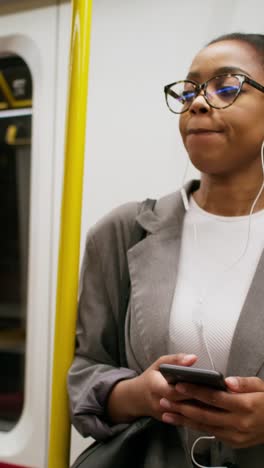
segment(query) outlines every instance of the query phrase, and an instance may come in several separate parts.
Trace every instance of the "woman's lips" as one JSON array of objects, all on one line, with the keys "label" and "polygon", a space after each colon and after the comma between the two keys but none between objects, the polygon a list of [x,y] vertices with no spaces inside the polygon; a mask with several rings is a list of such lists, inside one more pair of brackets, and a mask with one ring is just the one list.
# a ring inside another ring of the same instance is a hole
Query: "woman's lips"
[{"label": "woman's lips", "polygon": [[187,133],[186,141],[190,143],[193,141],[194,144],[203,143],[208,144],[206,143],[214,142],[220,138],[221,138],[224,132],[219,130],[208,129],[202,128],[204,129],[190,129]]},{"label": "woman's lips", "polygon": [[224,133],[220,130],[209,129],[203,128],[199,128],[195,129],[191,129],[187,131],[187,135],[192,135],[209,134]]}]

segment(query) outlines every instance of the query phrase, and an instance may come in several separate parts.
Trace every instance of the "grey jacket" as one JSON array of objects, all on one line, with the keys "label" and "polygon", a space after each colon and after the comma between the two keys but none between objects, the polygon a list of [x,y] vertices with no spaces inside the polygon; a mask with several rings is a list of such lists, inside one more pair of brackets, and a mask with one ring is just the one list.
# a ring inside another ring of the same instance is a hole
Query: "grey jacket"
[{"label": "grey jacket", "polygon": [[[88,234],[82,267],[77,328],[77,341],[75,358],[69,373],[68,383],[72,420],[76,428],[85,436],[90,435],[98,440],[102,440],[124,429],[125,425],[110,425],[105,412],[105,403],[112,388],[119,380],[132,378],[145,369],[159,357],[168,353],[168,330],[169,318],[176,281],[183,221],[185,211],[180,194],[176,192],[157,201],[154,212],[150,211],[138,215],[140,203],[129,203],[117,208],[95,225]],[[264,379],[264,328],[262,324],[264,297],[263,279],[264,275],[264,253],[260,259],[257,269],[243,307],[233,338],[228,365],[227,375],[258,376]],[[118,367],[117,327],[122,270],[128,265],[131,282],[130,302],[127,313],[126,332],[126,347],[130,369]],[[178,430],[164,425],[162,433],[155,436],[149,454],[149,465],[153,468],[174,468],[177,455],[173,442],[178,436]],[[238,463],[240,468],[263,468],[264,460],[264,445],[246,449],[232,450],[220,444],[214,444],[212,450],[212,464],[220,466],[226,459]],[[136,218],[149,235],[126,252],[124,246],[131,246],[131,235]],[[196,189],[197,182],[187,184],[187,193]],[[187,452],[186,459],[186,466],[192,466]],[[181,462],[180,468],[185,468]]]}]

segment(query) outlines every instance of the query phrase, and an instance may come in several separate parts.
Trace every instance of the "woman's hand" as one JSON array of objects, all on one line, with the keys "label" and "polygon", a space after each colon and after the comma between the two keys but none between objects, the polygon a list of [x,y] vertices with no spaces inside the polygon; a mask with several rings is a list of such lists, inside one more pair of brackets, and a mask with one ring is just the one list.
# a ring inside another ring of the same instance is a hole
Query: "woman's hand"
[{"label": "woman's hand", "polygon": [[[178,393],[182,394],[187,399],[194,399],[201,403],[201,407],[193,405],[189,402],[169,402],[165,399],[161,399],[161,405],[165,412],[163,414],[162,421],[176,425],[182,425],[194,430],[202,431],[214,436],[218,439],[234,448],[244,448],[264,443],[264,381],[256,377],[231,377],[224,379],[228,388],[228,392],[210,389],[192,384],[177,384],[175,387]],[[202,404],[210,405],[202,408]]]},{"label": "woman's hand", "polygon": [[160,364],[169,364],[191,366],[198,358],[194,355],[177,354],[173,355],[162,356],[156,361],[140,375],[136,378],[120,381],[114,387],[108,399],[107,411],[110,418],[113,423],[128,422],[136,419],[142,416],[150,416],[161,421],[164,410],[160,404],[160,400],[164,398],[169,401],[174,402],[187,399],[184,395],[176,393],[175,386],[168,384],[166,380],[159,371]]}]

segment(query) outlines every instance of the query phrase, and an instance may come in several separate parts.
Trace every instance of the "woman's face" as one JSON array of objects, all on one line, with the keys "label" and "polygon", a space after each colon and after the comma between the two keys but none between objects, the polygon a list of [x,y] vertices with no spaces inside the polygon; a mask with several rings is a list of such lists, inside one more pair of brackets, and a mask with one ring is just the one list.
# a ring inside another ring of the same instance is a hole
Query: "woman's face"
[{"label": "woman's face", "polygon": [[[186,149],[193,164],[203,173],[225,175],[235,173],[246,170],[260,160],[260,154],[261,144],[264,139],[264,94],[245,83],[240,94],[235,102],[229,107],[225,109],[214,109],[207,104],[202,93],[193,101],[189,110],[180,116],[180,130]],[[206,47],[193,59],[187,78],[191,79],[196,82],[201,83],[217,75],[229,72],[246,74],[264,86],[264,67],[259,56],[251,46],[243,42],[231,40],[226,40]],[[204,130],[208,130],[207,134]]]}]

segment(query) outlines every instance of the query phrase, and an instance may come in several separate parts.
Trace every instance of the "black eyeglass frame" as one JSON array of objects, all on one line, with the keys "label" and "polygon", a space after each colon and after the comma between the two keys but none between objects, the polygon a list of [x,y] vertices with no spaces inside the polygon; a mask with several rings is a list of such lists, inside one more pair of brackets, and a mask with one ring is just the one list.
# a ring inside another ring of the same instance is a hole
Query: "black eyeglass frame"
[{"label": "black eyeglass frame", "polygon": [[[194,99],[203,91],[205,91],[203,95],[205,100],[210,107],[217,109],[225,109],[231,106],[235,102],[239,95],[241,91],[243,84],[247,83],[256,89],[264,93],[264,86],[254,80],[243,74],[231,73],[224,74],[218,75],[213,77],[201,84],[198,83],[192,80],[182,80],[171,83],[165,86],[164,89],[166,103],[170,111],[178,115],[188,111]],[[233,76],[239,79],[240,86],[232,102],[223,107],[219,107],[211,104],[208,100],[206,93],[206,89],[209,82],[215,79],[223,77],[231,77]],[[186,109],[181,112],[176,112],[172,110],[168,103],[168,94],[175,98],[176,93],[172,92],[174,91],[169,88],[179,83],[190,83],[194,85],[196,94],[192,101],[190,101],[190,105]]]}]

